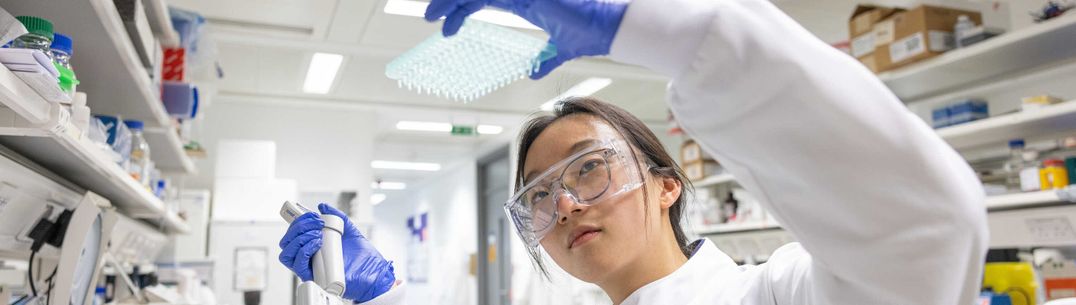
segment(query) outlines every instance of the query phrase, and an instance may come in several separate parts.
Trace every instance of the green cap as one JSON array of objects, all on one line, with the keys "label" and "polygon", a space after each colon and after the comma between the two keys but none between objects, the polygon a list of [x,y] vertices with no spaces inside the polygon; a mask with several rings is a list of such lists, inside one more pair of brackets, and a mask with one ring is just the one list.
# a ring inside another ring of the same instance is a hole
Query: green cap
[{"label": "green cap", "polygon": [[58,83],[61,89],[66,92],[70,92],[74,90],[75,85],[80,84],[72,70],[55,63],[53,64],[59,72]]},{"label": "green cap", "polygon": [[46,37],[51,41],[53,36],[53,26],[52,22],[46,19],[38,17],[32,16],[19,16],[15,18],[20,21],[24,26],[27,30],[30,33]]}]

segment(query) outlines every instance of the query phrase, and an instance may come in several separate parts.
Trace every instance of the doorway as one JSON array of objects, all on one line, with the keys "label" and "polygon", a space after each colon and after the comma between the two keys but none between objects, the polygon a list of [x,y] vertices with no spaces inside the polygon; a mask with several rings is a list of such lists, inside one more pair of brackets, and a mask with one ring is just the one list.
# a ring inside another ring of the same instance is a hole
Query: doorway
[{"label": "doorway", "polygon": [[478,178],[478,242],[477,267],[479,304],[486,305],[507,305],[511,304],[510,295],[511,264],[510,253],[510,229],[508,225],[508,220],[503,208],[503,203],[509,199],[510,186],[509,188],[510,174],[509,150],[507,146],[479,160],[477,164]]}]

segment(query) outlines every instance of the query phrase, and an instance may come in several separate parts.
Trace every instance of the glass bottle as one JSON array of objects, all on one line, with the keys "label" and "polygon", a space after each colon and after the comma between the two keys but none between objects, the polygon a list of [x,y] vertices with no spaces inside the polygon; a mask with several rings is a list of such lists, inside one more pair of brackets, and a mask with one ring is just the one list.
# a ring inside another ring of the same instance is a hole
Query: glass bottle
[{"label": "glass bottle", "polygon": [[144,137],[144,125],[142,121],[129,120],[124,122],[127,127],[131,130],[131,141],[130,165],[128,170],[129,174],[147,188],[150,184],[149,170],[150,154],[150,148],[148,143]]},{"label": "glass bottle", "polygon": [[1020,172],[1025,168],[1024,152],[1025,148],[1025,141],[1022,139],[1014,139],[1009,142],[1010,153],[1010,157],[1004,165],[1004,170],[1006,177],[1006,187],[1011,190],[1021,190]]},{"label": "glass bottle", "polygon": [[19,16],[15,18],[20,21],[29,33],[20,36],[11,42],[11,48],[33,49],[42,51],[51,58],[50,47],[52,43],[53,31],[53,24],[48,20],[43,18],[31,16]]}]

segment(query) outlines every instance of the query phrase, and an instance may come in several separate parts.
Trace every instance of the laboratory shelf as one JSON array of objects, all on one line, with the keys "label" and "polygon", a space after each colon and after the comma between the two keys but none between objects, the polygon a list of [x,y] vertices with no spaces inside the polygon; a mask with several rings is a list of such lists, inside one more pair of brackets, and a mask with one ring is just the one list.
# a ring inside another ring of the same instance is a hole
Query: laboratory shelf
[{"label": "laboratory shelf", "polygon": [[[30,123],[37,124],[45,123],[49,120],[51,104],[39,95],[16,75],[4,66],[0,64],[0,106],[4,106],[11,109],[14,113]],[[14,121],[15,117],[0,117],[0,123]]]},{"label": "laboratory shelf", "polygon": [[1053,190],[1010,194],[991,196],[987,197],[986,202],[986,206],[988,210],[1028,208],[1047,205],[1051,205],[1066,202],[1065,198],[1074,198],[1071,196],[1064,196],[1065,192],[1076,195],[1076,188],[1071,187],[1065,190]]},{"label": "laboratory shelf", "polygon": [[[1066,197],[1070,201],[1076,200],[1076,187],[1070,187],[1063,190],[1056,190],[988,196],[984,205],[991,214],[1002,213],[1017,210],[1029,210],[1043,207],[1066,206]],[[734,234],[781,229],[778,223],[772,222],[751,222],[747,223],[725,224],[708,226],[704,228],[696,228],[695,233],[702,236],[713,235]]]},{"label": "laboratory shelf", "polygon": [[1063,103],[1052,105],[1039,109],[1027,110],[998,116],[959,125],[938,129],[937,133],[951,145],[958,150],[988,144],[1003,143],[1011,139],[1034,137],[1069,131],[1076,131],[1076,101],[1069,101]]},{"label": "laboratory shelf", "polygon": [[167,211],[163,202],[140,184],[118,165],[113,162],[88,139],[78,140],[64,131],[47,136],[0,136],[0,143],[55,172],[76,184],[108,199],[126,214],[134,218],[142,219],[161,225],[166,231],[184,233],[190,230],[187,224],[173,212]]},{"label": "laboratory shelf", "polygon": [[906,102],[910,102],[937,94],[1001,77],[1009,73],[1043,66],[1055,62],[1076,57],[1076,48],[1072,47],[1072,37],[1076,37],[1076,14],[1068,14],[1022,29],[1000,35],[963,49],[954,50],[923,62],[880,74],[879,78],[899,97]]},{"label": "laboratory shelf", "polygon": [[87,103],[93,112],[99,114],[119,115],[126,119],[142,120],[150,127],[169,126],[169,118],[157,92],[153,87],[147,69],[143,67],[112,0],[48,1],[26,1],[10,0],[1,2],[4,9],[14,15],[33,15],[52,20],[56,31],[72,36],[75,52],[71,60],[80,82],[76,90],[87,93]]},{"label": "laboratory shelf", "polygon": [[707,187],[719,185],[729,183],[735,182],[735,178],[730,174],[721,174],[717,175],[713,175],[697,181],[692,181],[692,186],[697,187]]},{"label": "laboratory shelf", "polygon": [[191,158],[187,155],[179,136],[175,130],[171,128],[146,128],[144,135],[151,148],[151,158],[155,163],[158,169],[164,172],[190,174],[196,174],[196,168],[194,163]]},{"label": "laboratory shelf", "polygon": [[746,222],[742,223],[720,224],[707,226],[703,228],[698,228],[695,232],[699,235],[703,236],[720,234],[737,233],[751,231],[757,231],[777,229],[781,228],[777,223],[771,222]]},{"label": "laboratory shelf", "polygon": [[173,24],[168,9],[167,3],[163,0],[142,0],[146,12],[147,18],[155,32],[161,32],[157,37],[162,45],[167,46],[178,46],[180,42],[179,34],[173,30]]}]

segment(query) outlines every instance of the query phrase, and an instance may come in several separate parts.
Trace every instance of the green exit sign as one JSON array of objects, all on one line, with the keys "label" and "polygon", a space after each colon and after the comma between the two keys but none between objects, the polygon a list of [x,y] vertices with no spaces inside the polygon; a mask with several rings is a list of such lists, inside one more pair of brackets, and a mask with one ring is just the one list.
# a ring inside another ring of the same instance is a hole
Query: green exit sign
[{"label": "green exit sign", "polygon": [[476,131],[474,126],[460,125],[453,125],[451,132],[452,135],[457,136],[471,136],[476,135]]}]

